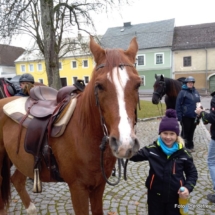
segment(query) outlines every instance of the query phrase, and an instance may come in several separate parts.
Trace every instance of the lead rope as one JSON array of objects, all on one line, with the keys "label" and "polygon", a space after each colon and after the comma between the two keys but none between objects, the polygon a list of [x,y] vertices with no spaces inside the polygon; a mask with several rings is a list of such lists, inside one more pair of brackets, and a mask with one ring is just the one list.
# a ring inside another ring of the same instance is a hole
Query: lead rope
[{"label": "lead rope", "polygon": [[[158,105],[157,103],[158,112],[162,118],[163,115],[163,111],[161,99]],[[159,105],[160,104],[161,111],[160,112]]]}]

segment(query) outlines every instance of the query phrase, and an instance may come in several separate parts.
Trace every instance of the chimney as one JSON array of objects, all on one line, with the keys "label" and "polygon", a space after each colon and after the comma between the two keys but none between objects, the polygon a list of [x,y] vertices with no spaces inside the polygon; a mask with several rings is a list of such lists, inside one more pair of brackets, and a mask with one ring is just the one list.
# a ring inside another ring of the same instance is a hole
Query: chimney
[{"label": "chimney", "polygon": [[125,22],[124,25],[124,27],[128,27],[131,26],[131,22]]}]

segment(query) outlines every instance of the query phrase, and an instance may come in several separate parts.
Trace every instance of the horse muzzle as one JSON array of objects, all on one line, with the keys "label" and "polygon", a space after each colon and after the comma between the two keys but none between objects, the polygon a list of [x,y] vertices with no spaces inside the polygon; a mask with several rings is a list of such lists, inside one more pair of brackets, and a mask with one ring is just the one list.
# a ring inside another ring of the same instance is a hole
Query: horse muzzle
[{"label": "horse muzzle", "polygon": [[135,137],[130,138],[130,140],[122,141],[112,136],[111,138],[110,136],[109,142],[110,146],[115,157],[120,158],[124,158],[128,159],[134,155],[139,150],[140,146],[138,139]]},{"label": "horse muzzle", "polygon": [[153,104],[158,104],[160,100],[160,98],[156,95],[153,94],[152,101]]}]

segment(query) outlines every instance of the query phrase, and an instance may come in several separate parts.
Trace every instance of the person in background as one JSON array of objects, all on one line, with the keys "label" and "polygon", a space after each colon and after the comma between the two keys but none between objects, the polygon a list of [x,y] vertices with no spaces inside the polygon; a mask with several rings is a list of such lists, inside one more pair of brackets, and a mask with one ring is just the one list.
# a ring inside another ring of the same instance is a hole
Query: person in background
[{"label": "person in background", "polygon": [[15,96],[21,96],[26,97],[24,96],[29,96],[30,89],[33,87],[34,87],[34,78],[31,74],[27,73],[24,74],[20,77],[19,82],[21,88],[19,92],[14,95]]},{"label": "person in background", "polygon": [[[148,190],[147,194],[148,196],[147,202],[148,204],[148,215],[180,215],[180,211],[179,198],[188,198],[190,193],[193,189],[196,183],[198,176],[197,171],[192,158],[191,154],[187,152],[183,146],[184,145],[183,140],[179,135],[180,131],[178,122],[176,116],[176,111],[172,109],[167,109],[165,115],[162,119],[159,126],[159,136],[157,140],[150,145],[144,147],[137,152],[130,160],[136,162],[148,160],[150,168],[149,170],[149,174],[146,180],[145,184]],[[181,186],[185,187],[185,191],[181,192],[179,190]]]},{"label": "person in background", "polygon": [[185,142],[185,146],[189,152],[194,152],[194,145],[193,138],[197,123],[195,121],[197,115],[195,112],[196,107],[197,103],[200,103],[200,96],[198,92],[195,88],[194,86],[195,80],[192,76],[188,76],[185,80],[181,90],[178,95],[176,101],[176,109],[178,120],[182,126],[182,130],[181,135]]},{"label": "person in background", "polygon": [[211,125],[210,130],[211,138],[208,149],[208,156],[207,161],[210,174],[213,186],[213,193],[207,195],[207,198],[210,202],[215,203],[215,91],[212,93],[211,94],[212,98],[210,104],[210,113],[205,112],[202,108],[198,107],[196,108],[195,112],[201,117],[204,124],[206,124],[210,123]]}]

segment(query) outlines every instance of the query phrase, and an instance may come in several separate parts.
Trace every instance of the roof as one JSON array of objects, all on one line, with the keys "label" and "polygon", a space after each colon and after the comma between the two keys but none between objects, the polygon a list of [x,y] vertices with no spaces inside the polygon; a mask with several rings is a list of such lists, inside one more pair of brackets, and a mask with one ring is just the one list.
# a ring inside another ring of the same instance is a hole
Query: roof
[{"label": "roof", "polygon": [[25,50],[25,49],[18,47],[6,45],[0,44],[0,65],[7,66],[15,66],[14,62]]},{"label": "roof", "polygon": [[35,50],[27,50],[15,60],[15,62],[19,62],[34,61],[39,61],[44,59],[44,57],[38,49],[37,50],[33,49]]},{"label": "roof", "polygon": [[[61,57],[59,58],[65,58],[76,57],[87,56],[91,55],[89,48],[89,36],[81,36],[80,33],[78,37],[68,38],[64,38],[62,44],[64,46],[60,52],[59,56]],[[37,61],[44,60],[44,56],[38,48],[32,50],[26,51],[18,58],[17,58],[15,62],[35,61]],[[100,36],[96,36],[98,37],[93,38],[97,41],[102,37]]]},{"label": "roof", "polygon": [[101,45],[105,48],[121,48],[125,50],[127,49],[129,45],[132,38],[136,36],[138,44],[139,50],[144,49],[158,48],[165,47],[172,47],[174,29],[174,25],[175,19],[168,19],[170,20],[165,20],[147,23],[146,23],[131,25],[130,22],[126,23],[124,23],[124,26],[109,28],[108,28],[106,32],[103,36],[101,40]]},{"label": "roof", "polygon": [[204,24],[192,25],[176,27],[175,28],[173,43],[173,47],[172,50],[180,50],[193,49],[210,48],[215,47],[215,23],[206,23]]}]

